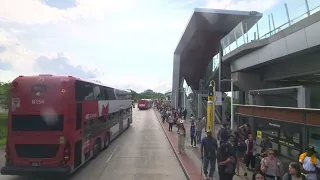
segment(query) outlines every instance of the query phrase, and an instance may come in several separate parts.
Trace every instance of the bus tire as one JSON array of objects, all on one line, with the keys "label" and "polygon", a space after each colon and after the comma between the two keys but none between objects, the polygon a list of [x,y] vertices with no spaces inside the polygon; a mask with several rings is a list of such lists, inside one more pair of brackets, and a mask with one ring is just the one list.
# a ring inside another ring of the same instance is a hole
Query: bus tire
[{"label": "bus tire", "polygon": [[104,143],[104,150],[107,149],[110,143],[110,136],[108,132],[105,136]]},{"label": "bus tire", "polygon": [[93,159],[97,157],[100,152],[101,146],[101,140],[99,139],[98,138],[95,142],[93,152]]}]

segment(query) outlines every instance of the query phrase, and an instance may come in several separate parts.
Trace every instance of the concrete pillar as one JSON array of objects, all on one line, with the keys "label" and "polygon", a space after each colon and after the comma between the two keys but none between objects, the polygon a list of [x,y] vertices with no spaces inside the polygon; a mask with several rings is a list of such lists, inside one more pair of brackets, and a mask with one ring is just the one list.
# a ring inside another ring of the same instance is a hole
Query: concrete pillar
[{"label": "concrete pillar", "polygon": [[221,109],[222,109],[221,120],[222,122],[226,122],[226,113],[225,115],[227,107],[225,106],[227,106],[226,103],[226,94],[222,94],[222,97],[223,101]]},{"label": "concrete pillar", "polygon": [[245,91],[240,90],[238,91],[239,95],[239,104],[246,104],[246,96]]},{"label": "concrete pillar", "polygon": [[173,76],[172,83],[172,94],[171,105],[176,108],[178,108],[179,100],[179,95],[180,77],[180,55],[174,54],[173,63],[173,69],[172,78]]},{"label": "concrete pillar", "polygon": [[309,88],[301,87],[299,89],[298,87],[297,94],[297,107],[300,108],[310,108],[310,90]]}]

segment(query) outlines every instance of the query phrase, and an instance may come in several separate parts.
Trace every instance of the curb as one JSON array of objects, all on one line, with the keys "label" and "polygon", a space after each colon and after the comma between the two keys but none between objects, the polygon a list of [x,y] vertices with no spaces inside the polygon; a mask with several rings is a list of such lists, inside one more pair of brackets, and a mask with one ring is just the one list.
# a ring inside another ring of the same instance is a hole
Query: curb
[{"label": "curb", "polygon": [[180,165],[181,166],[184,173],[187,179],[187,180],[191,180],[190,177],[190,176],[187,171],[185,167],[182,162],[182,161],[179,156],[179,154],[178,154],[176,149],[173,144],[169,138],[164,126],[163,125],[161,121],[157,115],[154,109],[153,110],[153,111],[155,115],[163,130],[173,150],[176,157],[177,158]]}]

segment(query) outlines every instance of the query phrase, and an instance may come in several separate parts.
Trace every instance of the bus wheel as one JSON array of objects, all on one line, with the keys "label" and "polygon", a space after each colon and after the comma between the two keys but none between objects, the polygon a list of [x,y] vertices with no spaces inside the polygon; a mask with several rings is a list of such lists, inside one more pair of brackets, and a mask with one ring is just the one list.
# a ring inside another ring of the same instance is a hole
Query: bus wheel
[{"label": "bus wheel", "polygon": [[96,140],[95,144],[94,145],[93,154],[93,158],[96,158],[98,155],[100,151],[101,145],[101,141],[100,140]]},{"label": "bus wheel", "polygon": [[104,141],[104,149],[107,149],[109,145],[110,141],[110,137],[109,134],[106,134]]}]

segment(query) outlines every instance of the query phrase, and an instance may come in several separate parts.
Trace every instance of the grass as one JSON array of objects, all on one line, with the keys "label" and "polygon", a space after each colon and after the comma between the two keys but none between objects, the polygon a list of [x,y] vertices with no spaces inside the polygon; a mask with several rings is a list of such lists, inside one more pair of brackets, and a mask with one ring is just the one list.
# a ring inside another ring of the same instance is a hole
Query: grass
[{"label": "grass", "polygon": [[6,144],[7,126],[7,122],[8,114],[6,113],[0,113],[0,148],[3,148]]}]

